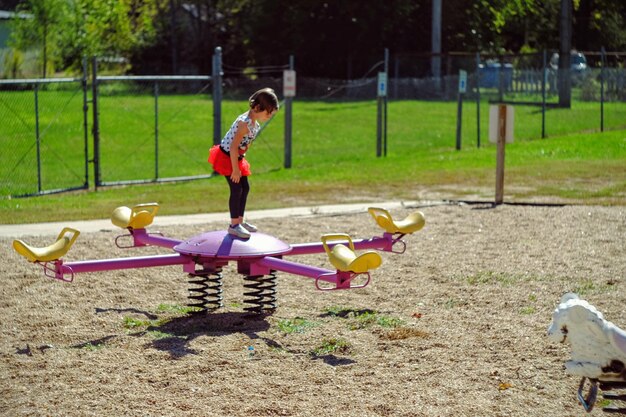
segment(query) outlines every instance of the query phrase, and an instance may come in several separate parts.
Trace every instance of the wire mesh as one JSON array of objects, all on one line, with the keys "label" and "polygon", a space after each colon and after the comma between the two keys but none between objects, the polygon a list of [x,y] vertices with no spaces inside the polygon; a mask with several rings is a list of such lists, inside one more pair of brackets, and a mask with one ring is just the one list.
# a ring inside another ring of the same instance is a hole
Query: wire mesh
[{"label": "wire mesh", "polygon": [[189,177],[206,176],[211,174],[206,158],[211,139],[212,118],[211,113],[210,81],[207,76],[203,78],[131,77],[98,77],[98,89],[100,168],[100,184],[107,185],[140,181],[146,182]]},{"label": "wire mesh", "polygon": [[56,81],[27,80],[23,81],[0,81],[0,145],[3,149],[0,167],[0,196],[17,196],[41,194],[88,187],[87,168],[87,152],[85,138],[83,103],[83,89],[81,80],[65,80]]}]

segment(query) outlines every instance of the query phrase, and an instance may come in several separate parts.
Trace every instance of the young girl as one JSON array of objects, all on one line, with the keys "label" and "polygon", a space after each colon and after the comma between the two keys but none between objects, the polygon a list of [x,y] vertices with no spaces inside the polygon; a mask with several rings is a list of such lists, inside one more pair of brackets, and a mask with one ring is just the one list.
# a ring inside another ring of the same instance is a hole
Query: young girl
[{"label": "young girl", "polygon": [[215,145],[210,149],[208,162],[212,164],[215,172],[225,176],[230,188],[229,208],[231,220],[231,224],[228,230],[229,234],[246,239],[250,237],[250,232],[255,232],[257,228],[243,220],[247,198],[250,189],[247,177],[251,174],[249,162],[245,159],[245,153],[249,148],[254,140],[260,128],[259,122],[267,122],[279,108],[278,98],[272,89],[264,88],[254,93],[249,99],[250,110],[240,115],[234,122],[219,145]]}]

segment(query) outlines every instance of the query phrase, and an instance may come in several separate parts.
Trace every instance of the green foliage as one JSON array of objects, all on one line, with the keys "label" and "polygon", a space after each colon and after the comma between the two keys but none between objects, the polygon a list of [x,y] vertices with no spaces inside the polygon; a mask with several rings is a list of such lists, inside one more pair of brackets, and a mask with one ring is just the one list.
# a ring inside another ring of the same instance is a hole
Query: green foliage
[{"label": "green foliage", "polygon": [[348,353],[352,346],[347,340],[340,338],[327,338],[322,341],[320,345],[313,349],[310,353],[313,356],[320,356],[327,355],[333,353]]},{"label": "green foliage", "polygon": [[16,17],[12,23],[11,41],[14,47],[23,51],[34,47],[42,51],[42,76],[46,77],[47,73],[56,68],[75,70],[82,68],[83,57],[97,56],[106,58],[127,59],[138,49],[151,44],[155,36],[154,21],[160,0],[146,0],[139,2],[131,0],[28,0],[20,4],[17,11],[21,16],[28,15],[33,18]]},{"label": "green foliage", "polygon": [[352,330],[355,330],[369,327],[376,325],[386,328],[393,328],[402,326],[406,323],[401,319],[395,318],[383,315],[376,311],[365,309],[355,309],[336,306],[332,306],[325,309],[327,316],[334,317],[339,317],[347,319],[349,323],[348,327]]},{"label": "green foliage", "polygon": [[201,311],[200,307],[181,306],[176,304],[172,305],[173,304],[160,304],[157,308],[157,312],[162,313],[185,314],[189,314],[195,312]]},{"label": "green foliage", "polygon": [[152,322],[148,320],[141,320],[126,316],[123,320],[123,326],[127,329],[134,329],[151,326]]},{"label": "green foliage", "polygon": [[280,331],[286,334],[299,333],[303,333],[307,330],[318,325],[316,323],[300,317],[297,317],[293,319],[284,319],[279,321],[277,325]]}]

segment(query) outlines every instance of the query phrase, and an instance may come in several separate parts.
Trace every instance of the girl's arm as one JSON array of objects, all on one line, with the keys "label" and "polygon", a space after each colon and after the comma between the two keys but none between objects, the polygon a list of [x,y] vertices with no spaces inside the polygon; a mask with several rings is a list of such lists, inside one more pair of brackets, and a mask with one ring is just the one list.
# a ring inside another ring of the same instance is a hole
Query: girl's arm
[{"label": "girl's arm", "polygon": [[234,138],[231,144],[230,151],[230,157],[232,168],[232,173],[230,177],[233,182],[236,183],[240,182],[241,174],[238,163],[239,153],[239,146],[243,138],[248,132],[248,128],[245,122],[240,121],[238,124],[238,128]]}]

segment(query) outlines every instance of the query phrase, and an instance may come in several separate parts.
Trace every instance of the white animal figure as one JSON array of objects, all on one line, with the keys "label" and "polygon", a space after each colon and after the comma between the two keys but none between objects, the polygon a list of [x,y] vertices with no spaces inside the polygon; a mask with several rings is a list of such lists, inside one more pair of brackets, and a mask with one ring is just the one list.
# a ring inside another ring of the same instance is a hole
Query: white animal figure
[{"label": "white animal figure", "polygon": [[579,298],[577,294],[569,293],[563,296],[560,303],[554,311],[551,325],[548,330],[548,336],[553,340],[559,342],[569,342],[572,348],[571,359],[565,363],[566,371],[571,374],[604,381],[626,381],[626,332],[605,319],[597,309],[586,301]]}]

